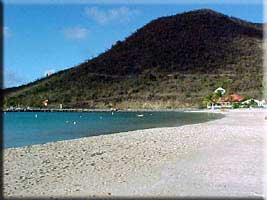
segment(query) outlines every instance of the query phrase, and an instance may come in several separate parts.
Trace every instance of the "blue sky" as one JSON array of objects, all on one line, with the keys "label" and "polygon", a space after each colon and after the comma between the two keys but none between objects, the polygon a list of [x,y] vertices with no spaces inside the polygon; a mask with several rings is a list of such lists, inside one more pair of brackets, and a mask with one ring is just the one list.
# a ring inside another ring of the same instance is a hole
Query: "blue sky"
[{"label": "blue sky", "polygon": [[41,4],[37,5],[29,4],[4,4],[4,87],[18,86],[25,83],[30,82],[42,77],[47,73],[53,73],[60,70],[72,67],[103,52],[108,49],[118,40],[122,40],[141,27],[156,18],[163,16],[171,15],[186,11],[203,8],[209,8],[225,14],[253,22],[263,22],[263,6],[260,4],[142,4],[83,4]]}]

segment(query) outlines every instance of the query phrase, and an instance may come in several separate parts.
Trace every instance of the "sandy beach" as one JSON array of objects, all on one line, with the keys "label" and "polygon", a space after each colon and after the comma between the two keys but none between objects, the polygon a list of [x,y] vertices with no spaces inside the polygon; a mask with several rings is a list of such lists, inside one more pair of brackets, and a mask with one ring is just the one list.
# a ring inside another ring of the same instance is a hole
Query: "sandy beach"
[{"label": "sandy beach", "polygon": [[259,197],[263,196],[264,158],[264,134],[266,130],[267,122],[266,117],[267,113],[260,109],[250,110],[215,111],[225,114],[224,118],[204,123],[177,127],[149,129],[64,141],[4,150],[4,197],[63,197],[67,196],[80,197],[109,196],[113,197],[132,196],[160,196],[164,197],[183,196],[199,196],[208,197],[220,196]]}]

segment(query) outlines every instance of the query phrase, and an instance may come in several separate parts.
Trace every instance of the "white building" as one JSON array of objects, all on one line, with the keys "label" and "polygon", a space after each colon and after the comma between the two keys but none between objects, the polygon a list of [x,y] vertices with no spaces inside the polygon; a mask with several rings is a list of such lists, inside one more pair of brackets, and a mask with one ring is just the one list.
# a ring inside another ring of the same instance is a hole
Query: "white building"
[{"label": "white building", "polygon": [[221,92],[222,95],[224,95],[226,91],[224,88],[221,87],[217,88],[214,92],[214,93]]},{"label": "white building", "polygon": [[266,104],[265,100],[261,100],[261,101],[256,99],[250,98],[252,99],[249,99],[245,101],[244,101],[240,104],[251,104],[253,100],[256,104],[257,104],[257,106],[261,107],[265,107],[266,105]]}]

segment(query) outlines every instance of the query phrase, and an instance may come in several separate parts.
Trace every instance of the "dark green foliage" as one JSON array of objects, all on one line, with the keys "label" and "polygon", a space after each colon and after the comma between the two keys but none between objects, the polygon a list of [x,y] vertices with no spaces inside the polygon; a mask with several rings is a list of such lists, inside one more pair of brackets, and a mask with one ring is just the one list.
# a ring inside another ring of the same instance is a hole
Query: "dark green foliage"
[{"label": "dark green foliage", "polygon": [[240,103],[236,102],[233,103],[233,108],[236,109],[240,107]]},{"label": "dark green foliage", "polygon": [[220,86],[224,87],[228,93],[235,92],[257,98],[262,98],[263,62],[262,58],[263,54],[262,45],[263,29],[261,24],[254,24],[230,17],[208,10],[199,10],[173,16],[165,17],[154,20],[137,31],[123,41],[118,41],[111,49],[96,57],[70,69],[62,71],[29,84],[15,88],[9,88],[5,90],[5,106],[15,106],[19,105],[30,106],[42,106],[41,102],[45,99],[49,99],[49,106],[56,107],[63,102],[63,107],[77,107],[90,108],[120,106],[125,102],[129,102],[128,108],[135,102],[137,106],[142,105],[146,102],[154,103],[167,102],[168,106],[178,107],[191,106],[200,106],[204,97]]}]

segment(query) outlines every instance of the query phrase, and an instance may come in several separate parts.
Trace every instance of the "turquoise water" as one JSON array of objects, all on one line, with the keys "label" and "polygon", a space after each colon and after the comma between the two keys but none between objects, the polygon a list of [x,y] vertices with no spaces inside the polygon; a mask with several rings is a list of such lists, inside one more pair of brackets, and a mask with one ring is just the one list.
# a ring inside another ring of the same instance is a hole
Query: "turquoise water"
[{"label": "turquoise water", "polygon": [[[175,112],[114,112],[113,114],[110,112],[6,112],[4,115],[3,128],[4,144],[4,148],[25,146],[35,144],[41,144],[54,141],[66,140],[84,137],[94,136],[104,134],[134,130],[159,127],[180,126],[186,124],[198,123],[220,118],[222,117],[222,115],[207,113],[197,113]],[[137,115],[143,115],[141,117]]]}]

